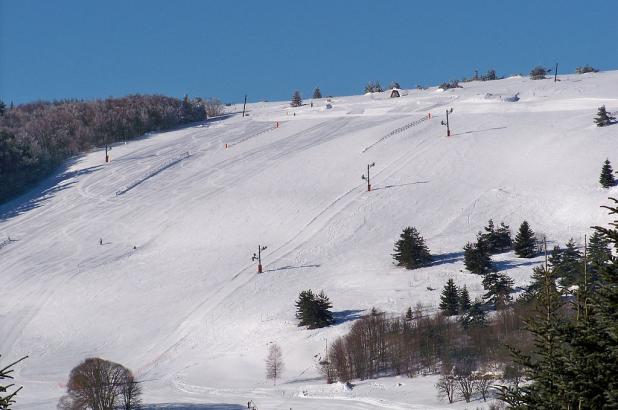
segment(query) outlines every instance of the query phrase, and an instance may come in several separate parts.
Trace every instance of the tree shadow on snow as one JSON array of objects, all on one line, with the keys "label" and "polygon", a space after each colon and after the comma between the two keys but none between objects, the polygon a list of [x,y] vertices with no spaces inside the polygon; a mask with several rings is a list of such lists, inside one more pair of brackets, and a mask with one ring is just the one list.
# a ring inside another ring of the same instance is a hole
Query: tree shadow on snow
[{"label": "tree shadow on snow", "polygon": [[391,188],[402,187],[411,185],[424,184],[431,182],[429,181],[418,181],[414,182],[388,185],[381,187],[372,187],[372,190],[390,189]]},{"label": "tree shadow on snow", "polygon": [[145,410],[162,410],[166,409],[183,410],[236,410],[247,409],[246,405],[230,404],[223,403],[205,404],[179,403],[162,403],[160,404],[149,404],[143,405],[139,408]]},{"label": "tree shadow on snow", "polygon": [[501,271],[516,268],[523,267],[540,264],[540,262],[534,260],[518,261],[506,260],[504,261],[493,261],[494,267],[499,271]]},{"label": "tree shadow on snow", "polygon": [[66,171],[79,160],[75,158],[65,162],[65,164],[57,169],[50,177],[48,177],[28,191],[20,196],[15,198],[0,206],[0,223],[41,206],[59,192],[69,188],[74,185],[77,181],[66,182],[67,180],[92,173],[100,169],[103,165],[98,165],[74,171]]},{"label": "tree shadow on snow", "polygon": [[444,264],[448,264],[457,262],[463,260],[464,251],[456,252],[447,253],[439,255],[432,255],[433,259],[431,266],[436,266]]},{"label": "tree shadow on snow", "polygon": [[346,322],[355,320],[361,318],[363,310],[342,310],[344,311],[333,312],[333,317],[335,324],[341,324]]}]

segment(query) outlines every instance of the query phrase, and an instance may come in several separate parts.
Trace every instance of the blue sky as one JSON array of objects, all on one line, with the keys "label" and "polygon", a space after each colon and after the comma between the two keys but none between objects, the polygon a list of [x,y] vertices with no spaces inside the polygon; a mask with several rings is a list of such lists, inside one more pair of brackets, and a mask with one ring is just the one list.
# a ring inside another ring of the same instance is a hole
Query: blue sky
[{"label": "blue sky", "polygon": [[535,65],[551,66],[559,61],[561,72],[573,72],[576,66],[590,64],[601,69],[618,69],[618,23],[605,2],[589,3],[578,1],[479,1],[471,0],[411,1],[322,0],[302,1],[190,1],[127,0],[123,1],[0,0],[0,99],[20,103],[38,99],[82,98],[88,99],[139,93],[159,93],[174,96],[219,96],[223,101],[238,102],[247,92],[250,101],[288,99],[296,88],[307,98],[318,85],[325,95],[358,94],[369,80],[378,80],[385,86],[395,79],[404,87],[431,85],[493,69],[500,75],[527,73]]}]

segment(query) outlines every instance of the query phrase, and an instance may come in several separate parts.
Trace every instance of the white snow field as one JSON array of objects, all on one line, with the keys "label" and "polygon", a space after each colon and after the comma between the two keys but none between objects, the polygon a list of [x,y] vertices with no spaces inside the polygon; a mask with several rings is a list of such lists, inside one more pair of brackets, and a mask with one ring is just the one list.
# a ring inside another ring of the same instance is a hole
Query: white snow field
[{"label": "white snow field", "polygon": [[[420,302],[430,311],[435,311],[441,289],[448,278],[467,285],[473,297],[483,294],[480,277],[464,271],[461,248],[491,219],[508,223],[514,235],[524,218],[552,243],[563,243],[572,237],[581,244],[591,225],[608,223],[607,196],[618,195],[617,189],[603,190],[597,181],[605,158],[618,162],[618,124],[598,129],[592,122],[598,107],[605,104],[609,112],[618,111],[618,71],[534,81],[519,76],[491,82],[471,82],[456,90],[408,90],[402,98],[388,99],[389,93],[332,98],[332,109],[326,109],[326,98],[296,109],[283,102],[249,104],[249,117],[238,115],[170,132],[154,134],[114,147],[108,165],[101,150],[77,158],[31,193],[1,207],[0,239],[11,238],[0,249],[0,350],[3,362],[29,354],[14,374],[17,383],[24,386],[18,397],[18,409],[52,409],[63,392],[70,370],[86,357],[97,356],[126,365],[143,381],[144,399],[150,409],[242,409],[252,398],[259,409],[394,409],[483,408],[483,402],[449,404],[436,396],[436,376],[355,381],[351,391],[340,384],[326,385],[315,366],[327,344],[348,330],[355,319],[373,307],[397,314]],[[293,306],[300,290],[324,290],[333,302],[339,324],[323,330],[297,328]],[[394,242],[405,226],[417,226],[438,261],[431,267],[410,271],[393,266],[391,255]],[[526,284],[535,262],[509,254],[498,255],[499,265],[520,287]],[[281,345],[286,369],[276,386],[265,379],[265,359],[269,343]],[[251,258],[259,244],[269,246],[263,254],[264,274],[258,274]],[[370,162],[373,191],[368,192],[361,176]],[[450,107],[451,138],[440,123]],[[507,100],[519,92],[519,102]]]}]

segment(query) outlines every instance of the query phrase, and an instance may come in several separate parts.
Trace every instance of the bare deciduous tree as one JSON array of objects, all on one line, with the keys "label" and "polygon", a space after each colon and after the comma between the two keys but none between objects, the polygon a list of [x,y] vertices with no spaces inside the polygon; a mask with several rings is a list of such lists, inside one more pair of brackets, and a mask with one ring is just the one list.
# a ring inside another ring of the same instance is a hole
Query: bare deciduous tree
[{"label": "bare deciduous tree", "polygon": [[484,402],[486,402],[487,396],[490,389],[493,385],[495,378],[492,372],[475,372],[474,376],[476,383],[476,390],[480,393],[482,397]]},{"label": "bare deciduous tree", "polygon": [[276,380],[281,377],[281,373],[283,372],[284,366],[282,355],[282,351],[280,347],[276,343],[272,343],[269,347],[268,355],[266,359],[266,378],[273,380],[273,383],[276,384]]},{"label": "bare deciduous tree", "polygon": [[204,104],[208,118],[210,118],[222,115],[224,111],[224,104],[217,98],[209,98],[204,101]]},{"label": "bare deciduous tree", "polygon": [[64,410],[88,409],[95,410],[105,410],[122,409],[126,410],[137,409],[140,404],[141,388],[130,371],[120,364],[97,358],[88,358],[71,371],[67,388],[67,394],[60,399],[57,408]]},{"label": "bare deciduous tree", "polygon": [[441,376],[436,386],[438,390],[438,394],[442,397],[447,397],[449,403],[453,403],[455,391],[457,383],[455,375],[451,372],[443,371]]}]

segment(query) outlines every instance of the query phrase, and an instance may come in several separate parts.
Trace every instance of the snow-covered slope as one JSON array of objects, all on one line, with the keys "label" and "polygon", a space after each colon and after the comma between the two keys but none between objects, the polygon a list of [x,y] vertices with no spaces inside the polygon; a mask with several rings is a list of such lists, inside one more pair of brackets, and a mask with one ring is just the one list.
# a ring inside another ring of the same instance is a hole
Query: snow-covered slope
[{"label": "snow-covered slope", "polygon": [[[5,359],[30,355],[16,373],[17,382],[24,385],[18,408],[54,408],[71,369],[87,356],[98,356],[124,364],[144,380],[145,402],[242,404],[253,398],[260,408],[447,408],[436,398],[432,378],[365,381],[351,392],[340,386],[324,386],[314,365],[328,342],[348,329],[353,319],[372,307],[398,313],[420,302],[430,311],[436,307],[440,289],[450,276],[470,289],[473,297],[483,293],[479,277],[463,272],[462,248],[490,218],[508,223],[514,232],[524,219],[552,241],[582,240],[591,225],[607,223],[608,218],[600,206],[618,192],[600,189],[598,179],[602,161],[618,152],[618,125],[597,129],[591,120],[603,103],[611,111],[618,111],[618,71],[537,81],[516,77],[490,82],[470,82],[455,90],[408,90],[402,98],[390,99],[388,93],[334,98],[328,110],[325,98],[299,108],[290,108],[287,102],[251,104],[248,117],[235,116],[194,127],[150,136],[112,148],[112,163],[104,164],[100,150],[76,159],[40,189],[1,208],[0,237],[13,239],[0,249],[0,352]],[[408,271],[395,267],[390,256],[394,242],[404,226],[417,226],[440,261],[430,268]],[[293,304],[300,290],[325,290],[333,302],[339,324],[324,330],[307,330],[296,327]],[[264,377],[264,359],[270,342],[282,345],[286,367],[282,382],[275,388]],[[505,253],[499,265],[520,285],[525,284],[534,265]],[[263,255],[265,273],[258,275],[251,257],[259,244],[269,246]],[[373,161],[371,193],[360,177]],[[451,106],[451,138],[440,123]],[[519,102],[506,100],[519,92]]]}]

